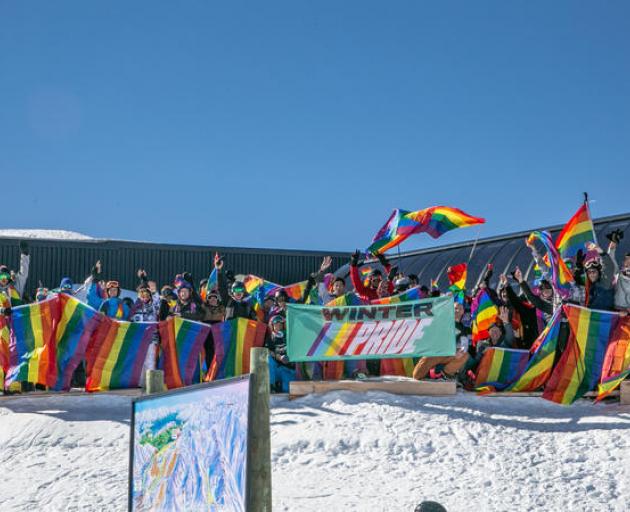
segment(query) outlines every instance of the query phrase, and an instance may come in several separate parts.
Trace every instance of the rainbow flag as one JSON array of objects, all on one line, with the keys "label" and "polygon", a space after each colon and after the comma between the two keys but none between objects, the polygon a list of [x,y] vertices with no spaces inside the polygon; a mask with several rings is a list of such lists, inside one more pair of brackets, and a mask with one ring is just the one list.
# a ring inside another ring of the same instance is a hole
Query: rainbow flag
[{"label": "rainbow flag", "polygon": [[172,389],[193,384],[193,379],[199,360],[199,356],[202,352],[204,343],[210,332],[210,326],[202,323],[184,319],[179,317],[170,317],[166,321],[159,322],[159,328],[162,356],[161,360],[164,371],[165,383],[168,389]]},{"label": "rainbow flag", "polygon": [[10,340],[11,336],[9,318],[3,315],[0,315],[0,389],[4,388],[4,378],[7,371],[8,371],[10,358],[9,353]]},{"label": "rainbow flag", "polygon": [[630,370],[630,317],[624,317],[619,319],[617,325],[611,338],[605,354],[600,383],[598,387],[598,401],[604,398],[614,391],[629,374]]},{"label": "rainbow flag", "polygon": [[158,324],[154,322],[128,322],[111,319],[103,315],[86,353],[87,367],[87,373],[86,392],[101,391],[109,389],[138,387],[145,358],[150,343],[156,333]]},{"label": "rainbow flag", "polygon": [[9,367],[5,380],[5,388],[13,382],[20,382],[25,381],[46,386],[54,386],[56,377],[56,360],[54,330],[58,304],[57,298],[52,298],[45,301],[13,308],[11,317],[12,327],[12,334],[9,349]]},{"label": "rainbow flag", "polygon": [[498,315],[498,310],[485,289],[482,289],[474,299],[471,306],[471,315],[473,320],[472,329],[472,340],[475,344],[479,341],[489,338],[489,327],[495,322]]},{"label": "rainbow flag", "polygon": [[436,238],[453,229],[484,223],[484,219],[471,216],[459,209],[445,206],[436,206],[421,210],[411,211],[395,209],[385,224],[377,233],[367,251],[373,254],[381,254],[401,243],[413,234],[424,232],[428,233],[431,237]]},{"label": "rainbow flag", "polygon": [[554,289],[562,295],[566,297],[569,292],[570,284],[575,281],[571,272],[563,261],[554,245],[550,234],[546,231],[533,231],[528,238],[528,244],[532,245],[535,240],[539,240],[546,249],[545,262],[550,268],[552,277],[551,282]]},{"label": "rainbow flag", "polygon": [[250,357],[250,348],[263,346],[267,327],[264,323],[243,318],[239,318],[211,325],[215,348],[215,357],[206,380],[217,380],[249,373]]},{"label": "rainbow flag", "polygon": [[505,391],[516,392],[525,392],[534,391],[545,384],[551,374],[557,346],[562,316],[562,309],[557,309],[549,321],[545,328],[540,334],[534,344],[537,347],[522,373],[516,381],[505,389]]},{"label": "rainbow flag", "polygon": [[570,334],[567,346],[545,387],[543,398],[564,405],[569,405],[589,391],[595,388],[600,379],[603,364],[608,343],[618,318],[618,314],[569,305],[564,305],[563,309],[569,322]]},{"label": "rainbow flag", "polygon": [[92,308],[73,297],[65,294],[60,294],[56,296],[59,306],[59,319],[56,325],[54,338],[56,346],[56,380],[53,389],[58,390],[69,390],[73,373],[85,356],[88,345],[103,316]]},{"label": "rainbow flag", "polygon": [[294,284],[283,287],[289,298],[296,302],[301,300],[305,291],[308,281],[303,281]]},{"label": "rainbow flag", "polygon": [[[351,291],[328,302],[325,306],[330,307],[353,306],[363,305],[363,301],[356,294]],[[386,300],[384,299],[378,299],[381,300]]]},{"label": "rainbow flag", "polygon": [[248,294],[253,295],[259,295],[263,297],[266,296],[275,290],[282,287],[276,284],[265,280],[252,274],[245,276],[243,283]]},{"label": "rainbow flag", "polygon": [[380,375],[390,375],[408,377],[413,377],[414,363],[413,358],[396,358],[394,359],[382,359],[380,362]]},{"label": "rainbow flag", "polygon": [[467,263],[459,263],[461,264],[454,265],[448,268],[447,273],[450,286],[449,287],[449,291],[455,292],[464,291],[466,287],[467,271]]},{"label": "rainbow flag", "polygon": [[499,391],[506,388],[517,380],[522,374],[528,364],[529,356],[529,350],[520,350],[495,347],[489,347],[484,352],[476,374],[475,386],[477,391],[481,393]]},{"label": "rainbow flag", "polygon": [[555,246],[562,258],[571,258],[576,256],[579,249],[583,250],[588,242],[595,243],[594,228],[586,201],[577,211],[564,227],[556,239]]},{"label": "rainbow flag", "polygon": [[418,286],[409,289],[399,294],[379,299],[372,300],[369,304],[382,305],[392,304],[421,299],[420,298],[420,287]]},{"label": "rainbow flag", "polygon": [[205,287],[200,290],[200,295],[203,301],[205,302],[208,294],[214,290],[215,292],[218,288],[218,276],[217,269],[214,267],[209,276]]}]

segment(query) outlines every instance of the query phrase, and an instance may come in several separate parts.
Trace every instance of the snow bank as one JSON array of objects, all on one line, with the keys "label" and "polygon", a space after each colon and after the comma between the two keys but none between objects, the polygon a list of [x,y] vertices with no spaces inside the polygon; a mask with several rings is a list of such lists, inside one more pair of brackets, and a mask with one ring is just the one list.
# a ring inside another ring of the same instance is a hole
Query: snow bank
[{"label": "snow bank", "polygon": [[64,230],[24,229],[0,229],[0,237],[27,239],[46,239],[69,240],[93,240],[93,238],[89,236],[76,232]]},{"label": "snow bank", "polygon": [[[411,511],[421,499],[435,499],[451,510],[501,511],[506,510],[625,511],[630,500],[630,471],[627,462],[630,456],[630,407],[613,404],[594,405],[585,399],[565,408],[536,398],[477,397],[466,393],[451,397],[402,397],[379,393],[358,394],[338,392],[292,400],[277,396],[272,399],[272,446],[274,511]],[[0,510],[126,510],[130,398],[121,396],[97,395],[10,398],[0,400],[0,443],[5,471],[0,485]]]}]

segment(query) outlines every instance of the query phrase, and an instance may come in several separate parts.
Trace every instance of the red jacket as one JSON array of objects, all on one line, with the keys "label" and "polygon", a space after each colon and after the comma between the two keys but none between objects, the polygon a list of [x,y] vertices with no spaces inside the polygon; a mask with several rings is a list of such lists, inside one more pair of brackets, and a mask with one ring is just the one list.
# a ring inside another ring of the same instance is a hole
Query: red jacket
[{"label": "red jacket", "polygon": [[[371,301],[379,298],[377,290],[370,287],[365,286],[360,276],[358,267],[350,265],[350,275],[353,286],[358,296],[364,301]],[[393,284],[388,281],[388,292],[391,296],[393,292]],[[384,268],[386,274],[389,274],[392,265],[386,265]]]}]

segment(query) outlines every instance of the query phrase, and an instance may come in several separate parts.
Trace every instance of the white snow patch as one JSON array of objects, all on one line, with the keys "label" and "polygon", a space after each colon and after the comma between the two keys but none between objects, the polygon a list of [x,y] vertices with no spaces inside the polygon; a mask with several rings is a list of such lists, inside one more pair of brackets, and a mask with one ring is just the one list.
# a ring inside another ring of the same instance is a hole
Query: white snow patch
[{"label": "white snow patch", "polygon": [[94,238],[77,232],[64,230],[27,229],[0,229],[0,237],[28,239],[46,239],[69,240],[94,240]]},{"label": "white snow patch", "polygon": [[[272,397],[272,420],[273,507],[277,511],[410,511],[423,499],[439,500],[449,511],[468,510],[625,511],[630,500],[630,407],[582,400],[567,408],[536,398],[478,397],[467,393],[451,397],[407,397],[376,393],[336,392],[289,401],[283,397]],[[106,395],[56,396],[41,398],[25,397],[0,399],[0,442],[4,471],[0,486],[0,510],[126,510],[130,397]]]}]

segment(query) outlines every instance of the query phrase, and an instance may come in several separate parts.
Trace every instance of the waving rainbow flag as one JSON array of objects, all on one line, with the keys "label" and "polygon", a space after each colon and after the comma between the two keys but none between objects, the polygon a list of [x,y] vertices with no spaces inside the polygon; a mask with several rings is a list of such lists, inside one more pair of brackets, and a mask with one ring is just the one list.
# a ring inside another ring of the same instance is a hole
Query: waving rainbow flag
[{"label": "waving rainbow flag", "polygon": [[593,223],[591,219],[587,203],[585,202],[567,223],[559,234],[554,244],[562,258],[568,258],[575,257],[579,249],[584,250],[588,242],[596,243]]},{"label": "waving rainbow flag", "polygon": [[507,387],[514,382],[521,376],[527,365],[529,358],[529,351],[494,347],[489,347],[484,352],[478,368],[475,383],[476,390],[481,393],[499,391]]},{"label": "waving rainbow flag", "polygon": [[525,392],[534,391],[544,385],[550,377],[552,370],[557,347],[562,315],[562,311],[559,307],[554,313],[544,330],[540,334],[533,346],[537,347],[523,372],[516,381],[505,389],[505,391],[518,392]]},{"label": "waving rainbow flag", "polygon": [[286,286],[282,288],[292,300],[297,301],[301,300],[305,291],[308,281],[300,281],[302,282],[295,283],[291,285]]},{"label": "waving rainbow flag", "polygon": [[454,265],[448,268],[447,273],[448,278],[450,286],[449,285],[449,290],[453,292],[464,291],[466,287],[467,271],[467,263],[459,263],[461,264]]},{"label": "waving rainbow flag", "polygon": [[139,387],[141,373],[147,351],[157,329],[157,322],[128,322],[111,319],[103,315],[99,326],[95,333],[86,355],[87,365],[87,374],[86,391],[101,391],[109,389]]},{"label": "waving rainbow flag", "polygon": [[57,390],[70,390],[71,379],[74,371],[85,356],[88,345],[103,316],[95,310],[71,296],[64,294],[57,295],[60,315],[55,331],[56,357],[56,379],[53,388]]},{"label": "waving rainbow flag", "polygon": [[250,364],[250,348],[263,346],[267,327],[264,323],[243,318],[238,318],[212,325],[212,330],[215,348],[215,357],[206,380],[217,380],[236,376],[248,373]]},{"label": "waving rainbow flag", "polygon": [[24,381],[45,386],[54,386],[56,378],[56,357],[54,333],[54,324],[57,314],[58,301],[54,298],[45,301],[13,308],[11,317],[12,327],[12,334],[9,349],[9,367],[5,379],[5,387],[8,387],[11,383]]},{"label": "waving rainbow flag", "polygon": [[569,405],[589,391],[594,389],[599,382],[607,346],[616,322],[618,318],[618,314],[596,310],[592,310],[578,306],[564,305],[563,309],[567,317],[571,333],[569,337],[568,344],[545,387],[543,398],[564,405]]},{"label": "waving rainbow flag", "polygon": [[367,251],[375,255],[383,253],[401,243],[413,234],[425,232],[434,238],[438,238],[450,230],[485,223],[485,219],[471,216],[459,209],[445,206],[436,206],[421,210],[411,211],[395,209],[385,224],[377,233]]},{"label": "waving rainbow flag", "polygon": [[172,389],[193,384],[193,379],[204,343],[210,332],[210,326],[202,323],[184,319],[179,317],[170,317],[166,321],[159,322],[159,329],[162,355],[161,359],[164,371],[165,383],[168,389]]},{"label": "waving rainbow flag", "polygon": [[328,302],[325,306],[330,307],[353,306],[363,305],[363,302],[356,293],[349,292]]},{"label": "waving rainbow flag", "polygon": [[551,272],[551,283],[555,290],[563,296],[567,296],[569,292],[570,284],[575,282],[572,274],[558,253],[554,245],[550,234],[546,231],[534,231],[529,236],[527,241],[530,246],[536,240],[540,241],[546,250],[545,261],[550,268]]},{"label": "waving rainbow flag", "polygon": [[598,401],[609,395],[620,385],[622,381],[630,375],[630,317],[624,317],[619,319],[606,351],[602,368],[601,380],[598,389]]},{"label": "waving rainbow flag", "polygon": [[498,315],[498,310],[496,306],[485,289],[482,289],[473,300],[471,307],[471,314],[473,322],[472,327],[472,340],[474,344],[481,340],[489,338],[489,334],[488,330],[495,321]]}]

